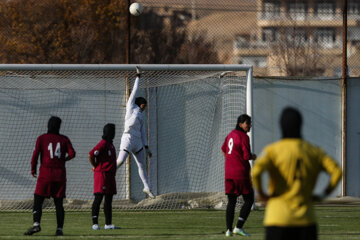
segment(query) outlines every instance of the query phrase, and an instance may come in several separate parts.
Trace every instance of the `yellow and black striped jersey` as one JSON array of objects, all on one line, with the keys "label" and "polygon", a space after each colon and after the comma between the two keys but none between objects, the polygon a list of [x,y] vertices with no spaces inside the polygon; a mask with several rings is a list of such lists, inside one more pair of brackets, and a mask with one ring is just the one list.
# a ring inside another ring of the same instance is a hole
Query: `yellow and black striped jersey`
[{"label": "yellow and black striped jersey", "polygon": [[333,189],[340,180],[341,174],[341,170],[334,160],[326,154],[322,149],[311,144],[304,140],[297,138],[287,138],[276,142],[267,146],[260,155],[256,161],[252,171],[253,184],[258,190],[262,190],[262,173],[268,172],[269,176],[268,196],[272,196],[267,203],[264,219],[264,226],[305,226],[315,224],[316,220],[312,204],[313,191],[318,176],[321,171],[325,171],[331,176],[330,180],[330,184]]}]

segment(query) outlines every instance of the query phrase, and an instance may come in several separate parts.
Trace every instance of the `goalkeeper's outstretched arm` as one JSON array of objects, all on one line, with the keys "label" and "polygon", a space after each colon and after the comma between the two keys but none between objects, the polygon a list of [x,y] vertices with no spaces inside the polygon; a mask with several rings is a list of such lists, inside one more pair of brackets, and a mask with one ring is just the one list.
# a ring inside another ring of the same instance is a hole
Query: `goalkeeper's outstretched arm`
[{"label": "goalkeeper's outstretched arm", "polygon": [[133,88],[129,97],[126,105],[127,113],[128,115],[128,111],[130,111],[133,107],[135,104],[135,97],[139,87],[140,81],[140,75],[139,72],[136,76],[135,82],[134,83]]}]

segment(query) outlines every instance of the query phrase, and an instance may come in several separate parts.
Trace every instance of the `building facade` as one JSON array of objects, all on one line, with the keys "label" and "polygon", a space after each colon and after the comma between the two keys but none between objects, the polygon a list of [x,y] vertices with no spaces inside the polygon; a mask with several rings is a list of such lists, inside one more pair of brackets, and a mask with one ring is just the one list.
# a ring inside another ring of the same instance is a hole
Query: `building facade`
[{"label": "building facade", "polygon": [[[286,76],[290,75],[297,76],[301,75],[336,76],[341,76],[342,37],[343,21],[342,10],[343,4],[343,0],[258,0],[257,7],[260,11],[258,13],[256,26],[248,36],[240,34],[235,37],[233,53],[234,57],[233,61],[237,63],[250,64],[254,66],[255,74],[271,76]],[[349,73],[353,75],[359,75],[360,59],[360,1],[356,0],[348,0],[348,42],[347,46],[348,54]]]}]

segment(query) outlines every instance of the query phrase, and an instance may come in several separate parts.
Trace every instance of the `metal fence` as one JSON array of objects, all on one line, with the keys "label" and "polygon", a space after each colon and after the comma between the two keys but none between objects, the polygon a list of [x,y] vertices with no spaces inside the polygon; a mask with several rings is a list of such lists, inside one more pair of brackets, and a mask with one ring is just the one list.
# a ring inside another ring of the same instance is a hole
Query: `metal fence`
[{"label": "metal fence", "polygon": [[[240,63],[254,65],[254,76],[313,76],[340,77],[342,73],[342,57],[346,48],[349,76],[360,76],[360,2],[356,0],[347,0],[347,26],[343,25],[343,0],[225,0],[221,1],[209,0],[138,0],[145,7],[142,15],[130,18],[131,27],[126,29],[126,13],[127,1],[123,0],[92,3],[79,1],[69,4],[68,1],[54,0],[32,1],[19,0],[17,1],[4,1],[0,9],[1,13],[0,30],[2,34],[0,41],[0,63],[126,63],[126,37],[130,36],[129,50],[132,63],[168,64],[177,63],[216,63],[235,64]],[[343,44],[343,30],[347,30],[347,43]]]}]

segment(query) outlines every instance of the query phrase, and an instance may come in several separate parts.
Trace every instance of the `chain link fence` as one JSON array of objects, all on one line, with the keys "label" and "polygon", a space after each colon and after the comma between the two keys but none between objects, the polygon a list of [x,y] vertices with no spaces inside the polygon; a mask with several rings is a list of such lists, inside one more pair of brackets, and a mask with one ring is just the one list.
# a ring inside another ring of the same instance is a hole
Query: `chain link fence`
[{"label": "chain link fence", "polygon": [[[128,32],[126,26],[127,0],[89,1],[84,0],[72,2],[61,0],[17,0],[15,1],[1,1],[0,6],[1,17],[0,26],[0,63],[126,63],[126,35],[130,36],[130,47],[131,63],[141,64],[202,63],[237,63],[254,65],[254,76],[342,77],[343,39],[343,0],[225,0],[221,1],[209,0],[138,0],[145,7],[142,15],[130,18],[131,26]],[[351,77],[360,76],[360,0],[347,0],[348,9],[347,22],[347,51],[348,73]]]},{"label": "chain link fence", "polygon": [[[254,65],[254,76],[315,76],[340,77],[342,73],[343,36],[343,0],[257,0],[223,1],[187,0],[177,1],[177,7],[169,1],[143,0],[144,5],[175,12],[182,8],[189,13],[189,22],[186,27],[192,32],[202,31],[208,39],[214,41],[216,50],[219,55],[220,61],[226,63],[240,63]],[[348,0],[347,33],[347,50],[348,72],[349,76],[359,76],[360,72],[360,20],[360,1],[354,0]]]}]

